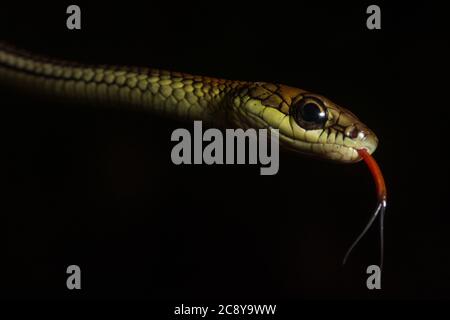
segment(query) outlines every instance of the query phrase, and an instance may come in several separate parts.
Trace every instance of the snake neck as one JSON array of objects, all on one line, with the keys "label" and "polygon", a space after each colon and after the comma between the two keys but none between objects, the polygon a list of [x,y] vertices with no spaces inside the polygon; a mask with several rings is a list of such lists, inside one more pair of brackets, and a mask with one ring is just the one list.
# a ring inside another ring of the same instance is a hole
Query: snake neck
[{"label": "snake neck", "polygon": [[93,66],[41,57],[0,44],[0,81],[20,89],[72,102],[124,107],[148,110],[169,117],[185,120],[202,120],[215,125],[228,125],[230,109],[234,108],[233,101],[236,92],[240,91],[242,87],[247,86],[245,82],[226,80],[155,69],[135,67]]}]

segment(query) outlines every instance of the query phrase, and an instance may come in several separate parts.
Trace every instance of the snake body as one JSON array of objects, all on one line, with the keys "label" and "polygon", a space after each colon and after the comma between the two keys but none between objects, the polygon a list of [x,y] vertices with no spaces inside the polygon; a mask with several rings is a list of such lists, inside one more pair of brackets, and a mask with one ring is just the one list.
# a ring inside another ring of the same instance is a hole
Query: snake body
[{"label": "snake body", "polygon": [[167,116],[187,120],[203,120],[213,125],[224,127],[255,128],[272,128],[279,129],[280,145],[286,149],[317,157],[343,162],[355,162],[361,160],[357,150],[363,148],[372,153],[376,149],[378,141],[374,133],[351,112],[320,95],[311,93],[304,90],[280,84],[228,80],[148,68],[133,67],[93,66],[42,57],[4,45],[0,45],[0,82],[25,90],[58,98],[97,105],[115,105],[147,110]]}]

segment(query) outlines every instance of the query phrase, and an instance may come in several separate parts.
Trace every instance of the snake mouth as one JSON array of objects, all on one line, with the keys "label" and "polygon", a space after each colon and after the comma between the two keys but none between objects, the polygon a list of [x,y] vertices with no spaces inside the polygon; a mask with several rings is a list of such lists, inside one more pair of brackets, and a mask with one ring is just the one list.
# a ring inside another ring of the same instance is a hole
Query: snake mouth
[{"label": "snake mouth", "polygon": [[297,153],[307,155],[312,157],[317,158],[345,163],[352,163],[360,161],[361,159],[356,148],[350,147],[343,145],[329,143],[307,142],[295,139],[292,138],[280,132],[279,135],[280,139],[280,143],[284,148]]},{"label": "snake mouth", "polygon": [[344,163],[355,163],[363,160],[358,151],[360,149],[365,149],[370,155],[374,152],[377,146],[372,139],[363,141],[362,145],[348,146],[342,144],[330,143],[308,142],[292,138],[281,132],[279,132],[280,143],[284,148],[297,153],[307,155],[316,158]]}]

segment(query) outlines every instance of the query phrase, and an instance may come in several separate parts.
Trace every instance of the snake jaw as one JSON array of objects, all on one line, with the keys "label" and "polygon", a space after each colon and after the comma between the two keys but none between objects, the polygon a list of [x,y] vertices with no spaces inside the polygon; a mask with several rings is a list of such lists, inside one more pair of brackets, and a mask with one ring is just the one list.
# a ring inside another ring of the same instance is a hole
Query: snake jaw
[{"label": "snake jaw", "polygon": [[294,120],[288,121],[284,122],[290,122],[290,126],[283,125],[279,127],[280,131],[280,144],[287,149],[314,157],[344,163],[353,163],[361,161],[362,159],[358,152],[359,149],[365,149],[371,155],[376,149],[378,144],[378,140],[375,134],[369,129],[362,124],[358,125],[358,133],[353,137],[345,134],[342,129],[331,126],[322,130],[310,131],[306,131],[297,125]]},{"label": "snake jaw", "polygon": [[292,117],[284,114],[280,111],[276,109],[262,106],[259,101],[249,101],[248,105],[252,105],[245,113],[246,120],[244,125],[241,119],[240,126],[259,128],[272,128],[279,129],[279,134],[280,144],[284,149],[298,153],[318,158],[344,163],[353,163],[358,162],[362,159],[358,153],[358,149],[366,149],[370,155],[376,150],[378,142],[377,137],[368,129],[362,125],[358,127],[361,134],[357,134],[355,138],[348,136],[343,132],[332,127],[322,130],[305,130],[297,125]]}]

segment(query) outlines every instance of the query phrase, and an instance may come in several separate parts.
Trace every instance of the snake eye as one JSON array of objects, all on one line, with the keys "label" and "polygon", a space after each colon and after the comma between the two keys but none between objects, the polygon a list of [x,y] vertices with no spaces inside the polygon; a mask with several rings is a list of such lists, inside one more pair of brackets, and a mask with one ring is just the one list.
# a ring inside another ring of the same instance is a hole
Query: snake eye
[{"label": "snake eye", "polygon": [[299,125],[306,130],[310,130],[321,129],[323,128],[328,118],[328,116],[325,108],[322,106],[320,101],[316,101],[316,99],[306,98],[294,105],[292,109],[294,118]]}]

